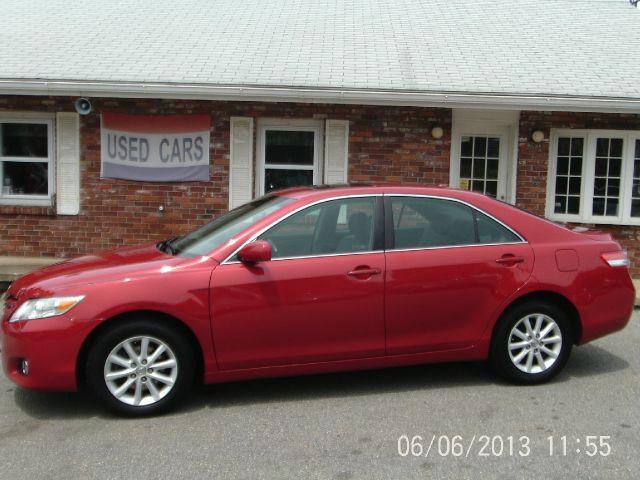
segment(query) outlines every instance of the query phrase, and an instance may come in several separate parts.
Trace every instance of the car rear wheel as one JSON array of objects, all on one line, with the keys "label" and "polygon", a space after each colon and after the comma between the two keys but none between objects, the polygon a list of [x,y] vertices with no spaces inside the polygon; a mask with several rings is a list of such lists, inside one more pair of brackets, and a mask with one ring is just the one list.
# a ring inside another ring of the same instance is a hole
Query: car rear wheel
[{"label": "car rear wheel", "polygon": [[189,343],[180,332],[149,317],[145,316],[116,326],[100,336],[90,349],[86,369],[86,382],[89,389],[96,399],[115,413],[131,416],[156,414],[165,411],[176,403],[189,389],[193,383],[194,360]]},{"label": "car rear wheel", "polygon": [[568,360],[572,345],[572,339],[569,319],[562,309],[550,303],[528,302],[517,306],[509,311],[501,318],[493,336],[491,350],[491,360],[494,367],[498,372],[510,380],[522,384],[533,384],[542,383],[549,380],[559,373]]}]

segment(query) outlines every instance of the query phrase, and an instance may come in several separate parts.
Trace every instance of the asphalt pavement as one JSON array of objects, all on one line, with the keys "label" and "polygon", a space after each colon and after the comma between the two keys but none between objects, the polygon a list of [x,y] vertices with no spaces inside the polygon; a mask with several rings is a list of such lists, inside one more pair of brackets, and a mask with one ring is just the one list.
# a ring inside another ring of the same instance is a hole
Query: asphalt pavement
[{"label": "asphalt pavement", "polygon": [[566,369],[553,383],[532,387],[511,386],[497,379],[483,363],[443,364],[362,372],[255,381],[198,388],[180,409],[159,418],[123,419],[107,415],[84,394],[29,392],[16,387],[3,376],[0,381],[0,479],[157,479],[272,478],[319,479],[546,478],[594,478],[636,479],[640,473],[640,312],[636,310],[629,326],[624,331],[575,349]]}]

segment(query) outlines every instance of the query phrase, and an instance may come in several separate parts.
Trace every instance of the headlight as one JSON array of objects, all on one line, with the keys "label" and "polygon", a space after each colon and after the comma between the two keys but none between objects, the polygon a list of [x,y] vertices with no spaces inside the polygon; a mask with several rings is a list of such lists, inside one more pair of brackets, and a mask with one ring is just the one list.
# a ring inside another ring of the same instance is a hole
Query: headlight
[{"label": "headlight", "polygon": [[56,297],[32,299],[26,301],[14,312],[9,321],[14,322],[25,320],[29,320],[46,318],[64,314],[70,310],[86,297],[82,295],[80,296]]}]

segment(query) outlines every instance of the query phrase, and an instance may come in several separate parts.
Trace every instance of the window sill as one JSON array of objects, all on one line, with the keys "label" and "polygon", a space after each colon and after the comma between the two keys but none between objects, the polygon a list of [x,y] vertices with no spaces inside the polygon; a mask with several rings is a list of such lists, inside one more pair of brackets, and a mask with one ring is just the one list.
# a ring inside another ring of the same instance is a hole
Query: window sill
[{"label": "window sill", "polygon": [[4,205],[0,204],[0,215],[22,215],[45,216],[55,216],[56,214],[55,208],[52,206],[38,206],[16,205]]}]

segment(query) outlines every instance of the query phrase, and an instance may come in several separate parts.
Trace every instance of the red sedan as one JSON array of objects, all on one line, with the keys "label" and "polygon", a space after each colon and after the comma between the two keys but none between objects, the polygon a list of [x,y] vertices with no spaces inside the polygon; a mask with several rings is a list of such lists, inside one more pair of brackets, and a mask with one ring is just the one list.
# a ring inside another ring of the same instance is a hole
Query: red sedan
[{"label": "red sedan", "polygon": [[582,344],[625,327],[633,310],[634,294],[626,255],[608,234],[572,231],[477,193],[439,188],[394,186],[287,189],[252,201],[177,239],[76,258],[26,275],[11,285],[2,303],[3,363],[7,377],[25,389],[73,390],[83,384],[106,406],[122,414],[150,414],[166,409],[188,392],[194,380],[209,383],[253,378],[384,367],[431,362],[489,359],[499,373],[520,384],[547,382],[564,367],[574,344]]}]

